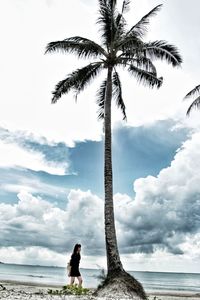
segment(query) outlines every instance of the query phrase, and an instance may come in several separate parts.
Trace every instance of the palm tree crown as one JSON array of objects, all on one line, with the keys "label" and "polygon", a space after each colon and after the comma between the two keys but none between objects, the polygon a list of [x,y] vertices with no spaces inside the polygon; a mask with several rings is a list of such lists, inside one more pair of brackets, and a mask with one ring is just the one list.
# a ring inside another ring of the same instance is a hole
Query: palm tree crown
[{"label": "palm tree crown", "polygon": [[[99,0],[99,17],[97,22],[100,26],[102,44],[100,45],[89,39],[78,36],[67,38],[61,41],[51,42],[47,45],[45,54],[58,51],[75,54],[80,58],[97,59],[95,61],[82,68],[75,70],[64,79],[57,84],[53,93],[52,103],[56,103],[59,98],[71,90],[75,91],[76,96],[104,69],[108,69],[109,65],[113,69],[112,78],[112,84],[113,88],[112,95],[116,101],[117,105],[122,111],[124,120],[126,118],[125,105],[123,100],[121,83],[117,68],[119,66],[125,67],[131,75],[134,75],[139,82],[149,86],[158,88],[162,85],[163,77],[157,77],[156,69],[152,61],[155,59],[164,60],[174,67],[180,65],[182,60],[176,47],[164,41],[143,42],[143,38],[147,30],[147,26],[149,23],[149,19],[159,11],[162,5],[159,5],[154,8],[132,27],[128,29],[124,14],[129,9],[130,0],[124,0],[120,13],[117,9],[115,0]],[[106,84],[107,80],[105,78],[100,87],[97,95],[97,100],[99,107],[99,119],[104,118],[104,104],[106,89]]]}]

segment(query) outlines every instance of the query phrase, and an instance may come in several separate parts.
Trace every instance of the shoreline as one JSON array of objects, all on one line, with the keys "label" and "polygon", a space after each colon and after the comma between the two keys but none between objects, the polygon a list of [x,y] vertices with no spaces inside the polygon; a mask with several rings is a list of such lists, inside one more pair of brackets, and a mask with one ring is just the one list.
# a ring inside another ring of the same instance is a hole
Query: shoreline
[{"label": "shoreline", "polygon": [[[23,300],[29,299],[31,294],[31,299],[34,300],[44,299],[44,295],[48,296],[47,289],[62,289],[63,285],[49,284],[38,283],[32,282],[23,282],[11,280],[0,280],[0,298],[5,298],[9,300],[16,299],[25,299]],[[156,291],[150,290],[152,291],[146,291],[147,297],[148,295],[149,300],[187,300],[185,299],[195,300],[200,299],[200,293],[196,292],[180,290],[181,291]],[[67,295],[64,299],[91,299],[91,296],[81,296]],[[95,290],[95,288],[90,288],[91,290]],[[92,299],[98,299],[97,297]],[[59,298],[54,298],[57,299]]]}]

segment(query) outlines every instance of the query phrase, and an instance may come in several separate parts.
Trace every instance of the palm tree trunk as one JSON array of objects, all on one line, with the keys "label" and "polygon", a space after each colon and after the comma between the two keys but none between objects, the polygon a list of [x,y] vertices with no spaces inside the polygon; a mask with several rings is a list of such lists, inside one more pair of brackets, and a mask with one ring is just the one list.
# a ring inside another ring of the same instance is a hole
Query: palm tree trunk
[{"label": "palm tree trunk", "polygon": [[113,191],[112,168],[112,144],[111,121],[111,111],[112,89],[112,73],[113,69],[112,66],[109,66],[107,76],[106,97],[105,101],[104,124],[105,135],[104,164],[104,177],[105,199],[105,206],[104,210],[105,218],[105,236],[106,242],[107,262],[108,276],[112,274],[113,275],[120,271],[124,270],[123,269],[118,250],[116,235],[115,226],[114,216],[113,199]]},{"label": "palm tree trunk", "polygon": [[105,216],[105,238],[106,242],[107,264],[107,270],[108,270],[106,278],[93,294],[94,296],[105,297],[111,297],[115,296],[122,298],[129,296],[129,299],[148,300],[147,296],[140,282],[124,270],[119,255],[116,236],[114,216],[113,197],[112,167],[112,152],[111,117],[111,111],[112,89],[112,73],[113,69],[112,66],[108,66],[107,80],[105,100],[104,123],[105,140],[104,167],[104,175],[105,197],[105,206],[104,210]]}]

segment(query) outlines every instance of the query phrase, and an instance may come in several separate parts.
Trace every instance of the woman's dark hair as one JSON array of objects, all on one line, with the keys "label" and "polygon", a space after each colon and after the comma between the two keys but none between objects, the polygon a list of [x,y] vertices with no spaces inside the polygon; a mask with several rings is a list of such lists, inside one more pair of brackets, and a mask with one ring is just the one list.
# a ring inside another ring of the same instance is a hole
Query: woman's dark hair
[{"label": "woman's dark hair", "polygon": [[81,247],[81,244],[77,244],[74,246],[73,253],[74,254],[76,254],[79,247]]}]

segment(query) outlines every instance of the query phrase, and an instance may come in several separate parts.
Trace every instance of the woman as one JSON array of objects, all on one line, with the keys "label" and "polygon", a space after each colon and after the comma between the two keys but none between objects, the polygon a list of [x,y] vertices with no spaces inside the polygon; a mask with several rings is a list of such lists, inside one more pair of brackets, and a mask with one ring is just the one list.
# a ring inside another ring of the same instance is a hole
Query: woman
[{"label": "woman", "polygon": [[83,282],[79,269],[79,265],[81,257],[80,254],[81,249],[81,245],[80,244],[76,244],[74,247],[73,253],[72,253],[70,261],[71,271],[70,269],[69,276],[71,277],[71,281],[70,284],[72,285],[74,283],[75,279],[75,277],[77,277],[79,282],[79,287],[81,287]]}]

